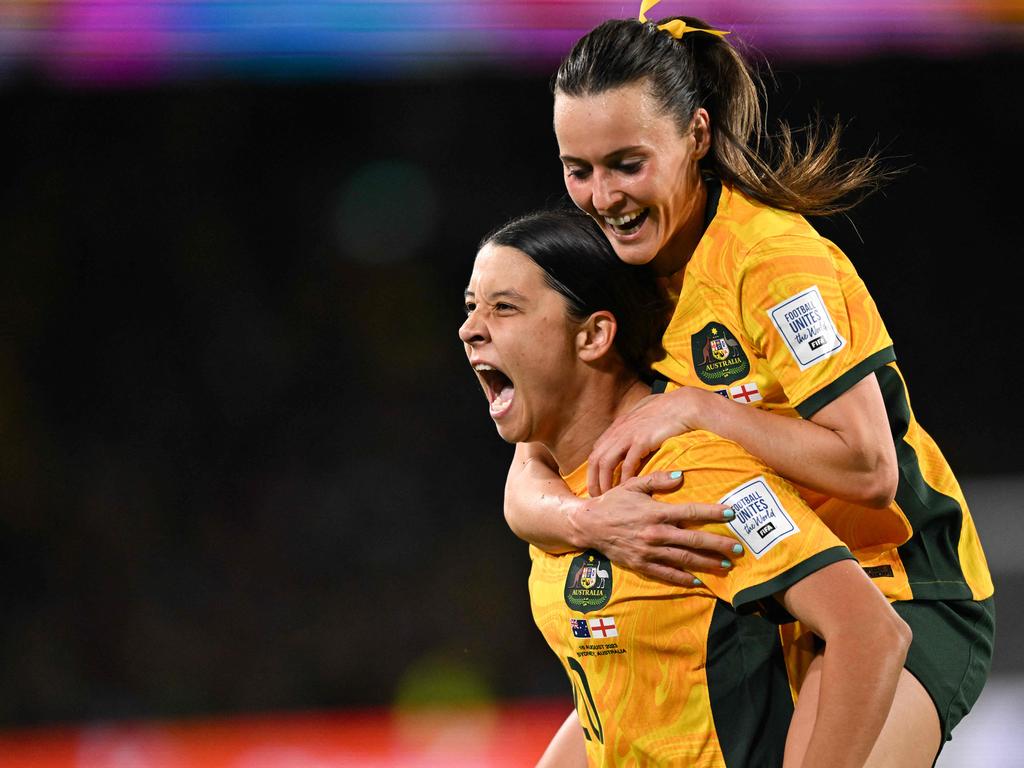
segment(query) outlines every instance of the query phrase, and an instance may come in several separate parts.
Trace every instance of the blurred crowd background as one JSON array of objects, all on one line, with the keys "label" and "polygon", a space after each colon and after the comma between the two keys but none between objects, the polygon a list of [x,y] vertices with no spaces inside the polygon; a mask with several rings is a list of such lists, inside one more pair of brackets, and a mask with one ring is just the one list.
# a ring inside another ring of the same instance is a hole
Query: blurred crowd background
[{"label": "blurred crowd background", "polygon": [[[4,2],[0,11],[0,727],[357,707],[421,706],[558,697],[568,701],[568,687],[528,616],[526,548],[505,527],[500,506],[510,449],[497,438],[457,338],[462,292],[480,236],[510,216],[564,200],[546,80],[573,40],[605,18],[636,15],[634,2],[80,2]],[[999,624],[995,677],[1018,707],[1024,668],[1022,461],[1017,266],[1019,252],[1024,4],[1018,1],[877,3],[743,0],[680,3],[665,0],[652,16],[686,12],[727,28],[770,78],[770,115],[801,125],[813,112],[844,118],[849,156],[877,147],[906,175],[847,215],[814,223],[850,254],[885,316],[918,415],[964,482],[996,576]]]}]

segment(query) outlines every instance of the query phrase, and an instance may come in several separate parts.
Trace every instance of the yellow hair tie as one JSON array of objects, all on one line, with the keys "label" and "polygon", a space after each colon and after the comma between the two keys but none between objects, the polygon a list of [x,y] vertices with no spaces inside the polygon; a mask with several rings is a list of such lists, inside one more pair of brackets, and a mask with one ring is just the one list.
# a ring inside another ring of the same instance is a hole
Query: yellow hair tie
[{"label": "yellow hair tie", "polygon": [[[685,22],[679,19],[675,19],[659,26],[658,24],[658,29],[666,31],[675,38],[679,39],[685,34],[689,32],[702,32],[722,36],[729,34],[731,32],[712,29],[707,29],[688,26]],[[638,18],[640,22],[646,23],[648,20],[645,13],[654,6],[658,4],[661,0],[642,0]]]}]

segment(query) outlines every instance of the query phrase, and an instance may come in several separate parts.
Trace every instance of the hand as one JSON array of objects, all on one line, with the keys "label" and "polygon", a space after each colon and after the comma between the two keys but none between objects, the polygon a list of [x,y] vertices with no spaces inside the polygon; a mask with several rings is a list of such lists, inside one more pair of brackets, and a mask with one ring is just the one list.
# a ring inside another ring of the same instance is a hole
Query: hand
[{"label": "hand", "polygon": [[655,501],[650,494],[676,490],[683,482],[682,475],[673,478],[670,472],[659,472],[627,481],[600,497],[588,500],[585,506],[569,515],[569,522],[576,530],[578,539],[597,549],[616,564],[648,577],[678,586],[692,586],[696,582],[692,571],[723,572],[722,561],[730,561],[738,555],[733,546],[740,546],[734,539],[681,526],[727,520],[725,505],[696,503],[674,504]]},{"label": "hand", "polygon": [[697,428],[693,423],[694,404],[704,392],[691,387],[683,387],[668,393],[647,396],[631,410],[614,421],[596,442],[588,459],[588,491],[595,498],[615,486],[614,474],[617,467],[622,464],[620,483],[636,476],[644,459],[659,448],[665,440]]}]

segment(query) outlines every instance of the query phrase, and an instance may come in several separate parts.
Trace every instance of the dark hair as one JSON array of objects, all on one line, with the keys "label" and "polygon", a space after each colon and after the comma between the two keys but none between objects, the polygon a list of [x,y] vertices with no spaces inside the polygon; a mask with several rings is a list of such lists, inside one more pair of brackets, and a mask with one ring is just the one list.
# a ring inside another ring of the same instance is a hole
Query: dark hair
[{"label": "dark hair", "polygon": [[489,244],[512,247],[527,255],[544,272],[546,283],[566,299],[569,315],[580,322],[599,310],[610,311],[617,321],[617,330],[613,345],[629,369],[646,379],[650,377],[650,365],[662,352],[660,340],[667,324],[669,303],[659,287],[654,273],[648,266],[630,265],[620,260],[595,222],[576,209],[533,212],[508,222],[482,240],[479,247]]},{"label": "dark hair", "polygon": [[735,48],[719,35],[691,31],[677,39],[657,26],[678,17],[691,27],[709,29],[709,24],[692,17],[680,16],[644,24],[632,19],[606,21],[579,40],[561,64],[552,82],[552,92],[573,96],[594,94],[644,80],[664,110],[675,118],[681,131],[687,131],[697,108],[704,107],[711,117],[711,148],[700,166],[753,198],[772,206],[808,215],[825,215],[847,210],[897,173],[882,169],[875,153],[843,163],[839,159],[840,122],[824,129],[819,117],[804,128],[805,144],[802,150],[796,144],[793,131],[783,121],[776,136],[766,134],[762,109],[763,83]]}]

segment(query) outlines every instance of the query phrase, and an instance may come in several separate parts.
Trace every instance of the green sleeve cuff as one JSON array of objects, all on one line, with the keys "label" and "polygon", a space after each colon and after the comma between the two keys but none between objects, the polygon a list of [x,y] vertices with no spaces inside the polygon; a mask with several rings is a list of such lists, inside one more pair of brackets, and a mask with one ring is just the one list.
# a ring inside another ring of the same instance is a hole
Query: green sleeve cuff
[{"label": "green sleeve cuff", "polygon": [[815,413],[847,391],[869,374],[889,363],[894,362],[896,358],[893,346],[892,345],[874,353],[853,367],[834,381],[812,395],[795,407],[800,416],[805,419],[811,418]]},{"label": "green sleeve cuff", "polygon": [[739,613],[745,614],[760,611],[771,621],[781,624],[788,623],[796,620],[772,597],[777,593],[789,588],[804,578],[826,566],[844,560],[855,558],[847,547],[839,545],[826,549],[799,563],[768,581],[746,588],[735,595],[732,604]]}]

